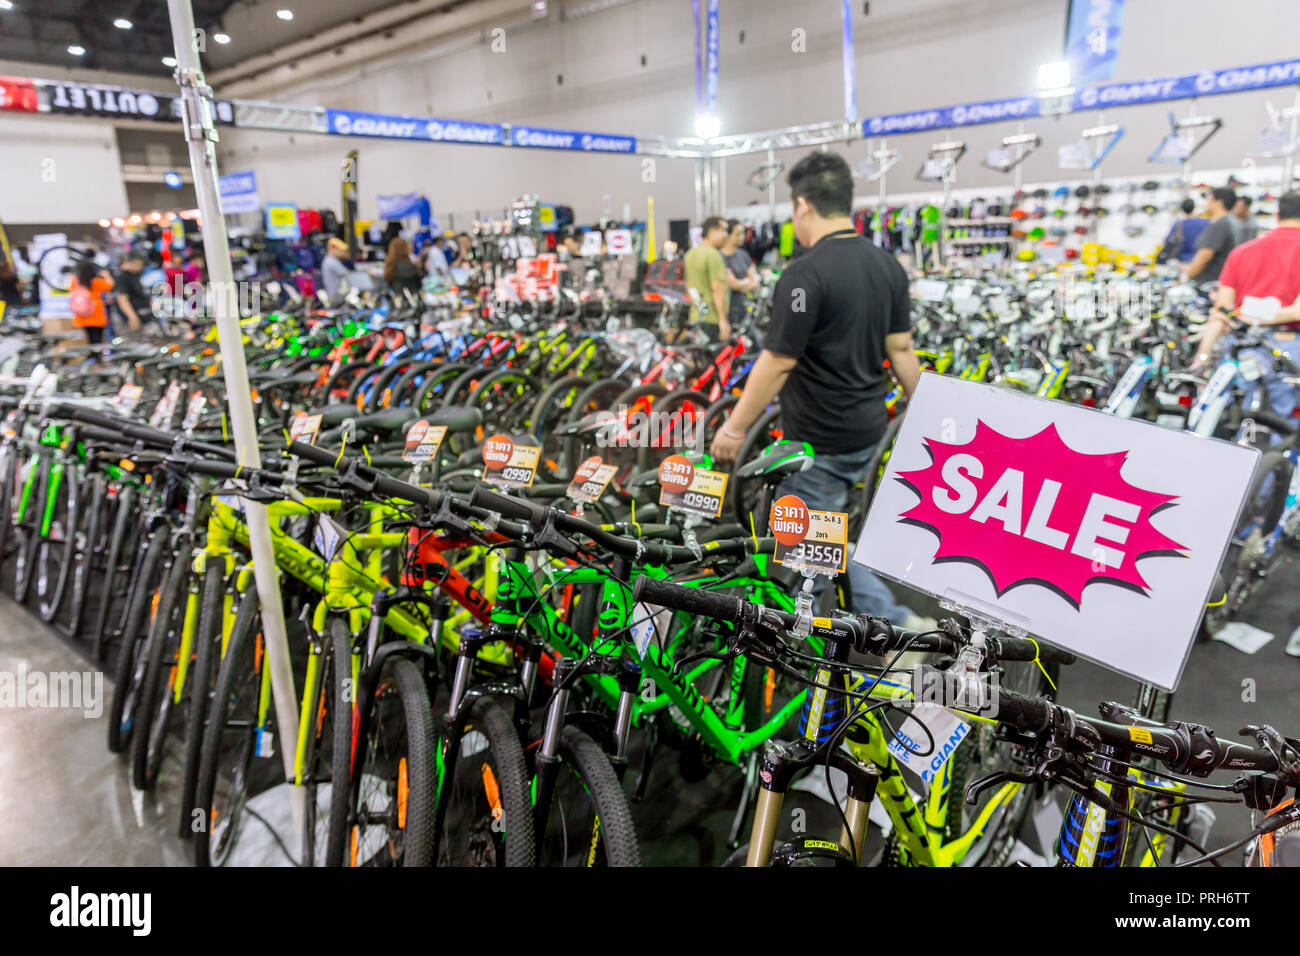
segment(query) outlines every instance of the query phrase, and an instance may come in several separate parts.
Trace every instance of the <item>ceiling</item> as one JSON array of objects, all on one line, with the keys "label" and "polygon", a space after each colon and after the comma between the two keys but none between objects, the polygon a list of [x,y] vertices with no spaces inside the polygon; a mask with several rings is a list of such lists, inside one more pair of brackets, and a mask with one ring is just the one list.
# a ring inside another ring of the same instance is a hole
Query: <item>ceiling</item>
[{"label": "ceiling", "polygon": [[[172,72],[161,60],[174,53],[165,0],[9,0],[13,8],[0,11],[0,59],[60,67],[165,76]],[[191,0],[197,27],[206,31],[206,49],[201,56],[206,70],[223,69],[251,56],[260,55],[385,8],[402,5],[410,0]],[[120,29],[113,25],[118,17],[131,21],[131,29]],[[288,22],[276,16],[279,9],[291,10],[294,18]],[[212,39],[218,32],[230,36],[230,43],[222,45]],[[81,45],[87,52],[79,56],[67,52],[70,45]]]}]

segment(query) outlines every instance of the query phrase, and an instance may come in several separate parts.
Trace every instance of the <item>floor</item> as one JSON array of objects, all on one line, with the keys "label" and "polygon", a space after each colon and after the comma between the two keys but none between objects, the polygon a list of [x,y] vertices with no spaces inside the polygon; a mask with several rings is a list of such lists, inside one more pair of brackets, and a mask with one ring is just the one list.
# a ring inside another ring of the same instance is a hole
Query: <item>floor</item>
[{"label": "floor", "polygon": [[[158,789],[148,796],[132,791],[124,763],[105,748],[105,715],[110,687],[107,678],[74,709],[15,707],[0,690],[0,854],[0,865],[188,865],[189,846],[176,836],[175,791],[179,768],[175,761],[164,765]],[[1235,737],[1246,723],[1271,723],[1291,736],[1300,732],[1300,659],[1286,656],[1282,647],[1300,621],[1295,555],[1288,555],[1244,616],[1248,622],[1275,634],[1274,639],[1252,656],[1215,641],[1195,645],[1173,706],[1173,717],[1207,723],[1226,737]],[[655,759],[645,799],[635,809],[645,863],[718,865],[730,854],[727,837],[739,789],[736,771],[721,767],[705,768],[703,780],[683,785],[680,754],[664,750]],[[0,682],[32,674],[85,671],[86,661],[29,611],[0,596]],[[1061,686],[1061,702],[1090,714],[1102,699],[1132,700],[1134,682],[1082,662],[1068,669]],[[835,833],[839,826],[834,808],[810,792],[791,797],[788,808],[806,808],[807,833]],[[1248,814],[1238,807],[1221,807],[1212,837],[1215,847],[1235,840],[1249,831]],[[247,860],[265,863],[286,862],[267,840],[252,839]]]}]

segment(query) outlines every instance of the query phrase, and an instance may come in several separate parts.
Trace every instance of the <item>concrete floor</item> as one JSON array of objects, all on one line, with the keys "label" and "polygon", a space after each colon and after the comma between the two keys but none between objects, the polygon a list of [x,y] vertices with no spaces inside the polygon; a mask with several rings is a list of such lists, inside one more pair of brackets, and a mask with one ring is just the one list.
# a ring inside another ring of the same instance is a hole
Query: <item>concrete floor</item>
[{"label": "concrete floor", "polygon": [[[189,865],[189,846],[174,835],[178,763],[174,756],[165,763],[156,792],[145,796],[132,790],[124,761],[106,750],[106,716],[87,717],[81,709],[37,709],[0,707],[0,865]],[[1226,737],[1236,737],[1244,723],[1271,723],[1288,735],[1300,735],[1300,660],[1283,654],[1286,637],[1300,624],[1295,557],[1288,554],[1243,619],[1276,635],[1273,641],[1251,656],[1216,641],[1195,645],[1173,708],[1173,717],[1204,722]],[[715,768],[698,784],[685,786],[677,772],[677,754],[663,750],[655,766],[646,800],[635,808],[645,863],[717,865],[728,856],[726,837],[739,780],[733,769]],[[0,674],[85,671],[86,660],[26,609],[0,595]],[[1068,670],[1062,682],[1061,701],[1090,715],[1102,699],[1132,700],[1135,683],[1085,663]],[[1244,808],[1219,806],[1211,845],[1220,847],[1246,833],[1250,825]],[[819,819],[839,830],[833,809],[807,793],[794,797],[809,805],[810,833]],[[1254,681],[1254,701],[1244,700],[1243,681]],[[104,679],[102,707],[106,712],[112,685]],[[1224,862],[1235,865],[1240,857],[1234,854]]]}]

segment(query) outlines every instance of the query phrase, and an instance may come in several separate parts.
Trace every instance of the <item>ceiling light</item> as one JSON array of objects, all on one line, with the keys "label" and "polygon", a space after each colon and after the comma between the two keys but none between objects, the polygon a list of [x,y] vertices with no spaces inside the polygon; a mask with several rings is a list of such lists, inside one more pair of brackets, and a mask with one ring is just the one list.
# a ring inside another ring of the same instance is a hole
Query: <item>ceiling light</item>
[{"label": "ceiling light", "polygon": [[213,37],[214,41],[220,44],[227,44],[231,42],[230,36],[224,33],[216,33]]},{"label": "ceiling light", "polygon": [[697,136],[703,139],[711,139],[718,136],[720,131],[720,120],[715,116],[706,114],[702,114],[696,117],[695,128]]},{"label": "ceiling light", "polygon": [[102,219],[97,222],[101,228],[109,228],[111,224],[110,220],[106,219]]},{"label": "ceiling light", "polygon": [[161,213],[157,211],[154,211],[149,214],[149,219],[154,222],[160,221],[161,217]]},{"label": "ceiling light", "polygon": [[280,19],[286,21],[291,21],[294,15],[292,11],[287,9],[278,9],[276,12],[276,16]]},{"label": "ceiling light", "polygon": [[174,67],[178,64],[176,58],[169,56],[163,57],[161,62],[166,66],[170,67]]},{"label": "ceiling light", "polygon": [[132,21],[124,18],[118,18],[113,21],[113,24],[116,28],[124,30],[130,30],[133,26]]},{"label": "ceiling light", "polygon": [[1071,75],[1070,63],[1064,61],[1056,61],[1039,66],[1038,72],[1038,87],[1042,90],[1055,90],[1064,89],[1070,87]]},{"label": "ceiling light", "polygon": [[0,0],[0,10],[7,11],[13,9],[13,3],[9,0]]},{"label": "ceiling light", "polygon": [[129,217],[128,222],[132,225],[138,225],[142,222],[142,218],[137,214],[133,214]]},{"label": "ceiling light", "polygon": [[112,220],[112,225],[117,228],[122,228],[125,224],[125,220],[121,218],[116,218]]},{"label": "ceiling light", "polygon": [[79,45],[71,45],[66,48],[68,53],[74,56],[80,56],[84,55],[86,51],[85,48]]}]

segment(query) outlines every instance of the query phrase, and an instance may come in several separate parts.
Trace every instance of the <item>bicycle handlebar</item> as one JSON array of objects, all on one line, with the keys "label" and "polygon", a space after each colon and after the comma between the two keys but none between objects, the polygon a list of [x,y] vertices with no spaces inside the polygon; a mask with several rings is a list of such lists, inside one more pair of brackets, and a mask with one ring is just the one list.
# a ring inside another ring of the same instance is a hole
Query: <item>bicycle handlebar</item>
[{"label": "bicycle handlebar", "polygon": [[235,448],[196,441],[180,433],[172,433],[142,425],[125,418],[66,403],[56,403],[45,406],[44,413],[51,417],[71,420],[96,427],[157,448],[170,449],[177,445],[197,453],[230,461],[237,461]]}]

